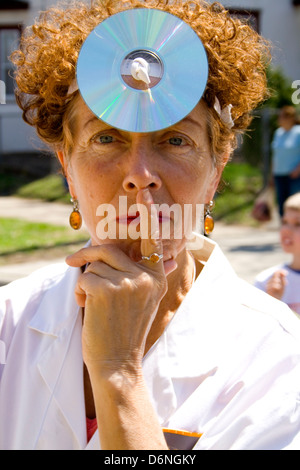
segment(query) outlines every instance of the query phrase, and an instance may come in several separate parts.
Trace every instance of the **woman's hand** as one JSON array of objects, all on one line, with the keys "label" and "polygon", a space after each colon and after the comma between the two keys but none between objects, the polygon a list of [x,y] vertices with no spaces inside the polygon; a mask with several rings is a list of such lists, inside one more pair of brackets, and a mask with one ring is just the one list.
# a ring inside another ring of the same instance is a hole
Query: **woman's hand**
[{"label": "woman's hand", "polygon": [[[172,260],[155,264],[145,259],[135,263],[115,244],[86,248],[66,259],[70,266],[80,267],[89,262],[88,268],[79,278],[76,288],[77,303],[85,309],[82,340],[83,344],[83,356],[89,372],[99,429],[100,444],[102,449],[121,450],[168,449],[160,424],[150,401],[142,370],[142,362],[147,336],[155,317],[161,301],[167,290],[166,275],[176,268],[176,262]],[[158,226],[158,216],[150,209],[153,201],[149,190],[142,190],[137,195],[137,203],[146,206],[147,212],[141,211],[141,225],[148,221],[148,232],[146,238],[141,240],[141,256],[148,256],[154,253],[163,254],[162,242],[159,236],[159,230],[152,233],[151,227]]]},{"label": "woman's hand", "polygon": [[[104,244],[83,249],[67,258],[67,262],[70,266],[79,267],[89,263],[88,267],[78,280],[75,292],[77,303],[85,309],[83,329],[83,354],[84,360],[88,367],[96,366],[97,370],[110,373],[116,370],[120,371],[124,369],[128,372],[140,367],[144,353],[146,339],[161,301],[167,290],[167,284],[166,275],[176,268],[176,263],[172,260],[165,262],[161,261],[156,264],[149,261],[134,262],[120,248],[113,244],[108,245]],[[149,190],[140,190],[137,195],[137,204],[143,204],[148,211],[140,211],[141,221],[141,227],[149,227],[145,238],[141,240],[141,256],[148,256],[154,253],[163,254],[163,246],[157,230],[153,231],[153,227],[158,227],[158,217],[154,210],[153,201]]]}]

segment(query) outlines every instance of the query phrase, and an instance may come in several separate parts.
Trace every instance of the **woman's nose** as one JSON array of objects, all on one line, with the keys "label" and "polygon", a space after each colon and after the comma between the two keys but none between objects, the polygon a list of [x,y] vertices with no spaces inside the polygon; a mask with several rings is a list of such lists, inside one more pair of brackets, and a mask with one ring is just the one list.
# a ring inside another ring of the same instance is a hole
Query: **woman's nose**
[{"label": "woman's nose", "polygon": [[147,187],[157,191],[161,186],[161,180],[155,168],[155,158],[150,145],[133,145],[129,154],[126,159],[126,174],[123,183],[123,187],[126,192],[134,192]]}]

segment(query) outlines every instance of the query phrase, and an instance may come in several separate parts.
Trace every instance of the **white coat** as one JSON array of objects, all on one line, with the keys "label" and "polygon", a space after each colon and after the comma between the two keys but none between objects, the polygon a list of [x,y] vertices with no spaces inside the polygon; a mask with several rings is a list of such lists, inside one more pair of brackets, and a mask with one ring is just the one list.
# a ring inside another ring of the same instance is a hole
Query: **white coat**
[{"label": "white coat", "polygon": [[[204,260],[209,257],[201,273],[163,334],[144,358],[144,373],[152,402],[162,427],[201,433],[202,437],[193,446],[197,449],[300,449],[300,322],[286,306],[253,287],[238,279],[219,248],[213,242],[205,241],[205,249],[197,256]],[[0,338],[6,347],[6,363],[0,366],[0,449],[100,449],[98,432],[87,445],[83,380],[83,363],[81,351],[81,312],[74,300],[74,287],[80,270],[62,265],[48,267],[0,289]]]}]

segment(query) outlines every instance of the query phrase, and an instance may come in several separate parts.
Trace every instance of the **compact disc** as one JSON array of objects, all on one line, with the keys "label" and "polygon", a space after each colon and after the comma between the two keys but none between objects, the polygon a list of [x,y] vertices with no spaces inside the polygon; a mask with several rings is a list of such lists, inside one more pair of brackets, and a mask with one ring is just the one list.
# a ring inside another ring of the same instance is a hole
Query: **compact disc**
[{"label": "compact disc", "polygon": [[180,121],[191,112],[203,95],[208,77],[208,63],[204,46],[195,32],[184,22],[175,16],[160,10],[143,8],[139,8],[118,13],[100,23],[89,35],[82,46],[77,63],[77,80],[80,92],[85,102],[96,116],[111,126],[127,131],[136,132],[151,132],[166,128]]}]

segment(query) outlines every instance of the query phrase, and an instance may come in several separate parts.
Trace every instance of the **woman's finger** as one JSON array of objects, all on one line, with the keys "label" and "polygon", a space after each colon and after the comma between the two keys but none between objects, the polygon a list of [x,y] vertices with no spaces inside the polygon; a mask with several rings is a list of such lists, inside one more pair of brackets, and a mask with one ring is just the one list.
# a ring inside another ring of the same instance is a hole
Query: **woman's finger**
[{"label": "woman's finger", "polygon": [[148,188],[140,191],[137,194],[137,204],[139,208],[140,218],[141,246],[141,253],[142,259],[141,263],[145,264],[153,269],[161,270],[163,268],[166,276],[177,268],[177,262],[173,259],[163,260],[163,244],[160,232],[159,221],[159,215],[157,211],[151,194]]},{"label": "woman's finger", "polygon": [[70,255],[66,258],[66,262],[69,266],[76,267],[80,267],[85,265],[88,263],[92,263],[97,261],[101,261],[105,263],[115,269],[119,271],[125,272],[128,270],[128,266],[129,258],[120,248],[115,245],[110,245],[106,244],[104,245],[94,246],[83,248],[75,253]]},{"label": "woman's finger", "polygon": [[149,189],[142,189],[137,194],[137,201],[140,217],[141,248],[142,263],[143,262],[153,266],[162,265],[163,249],[162,241],[160,235],[158,214],[151,194]]}]

